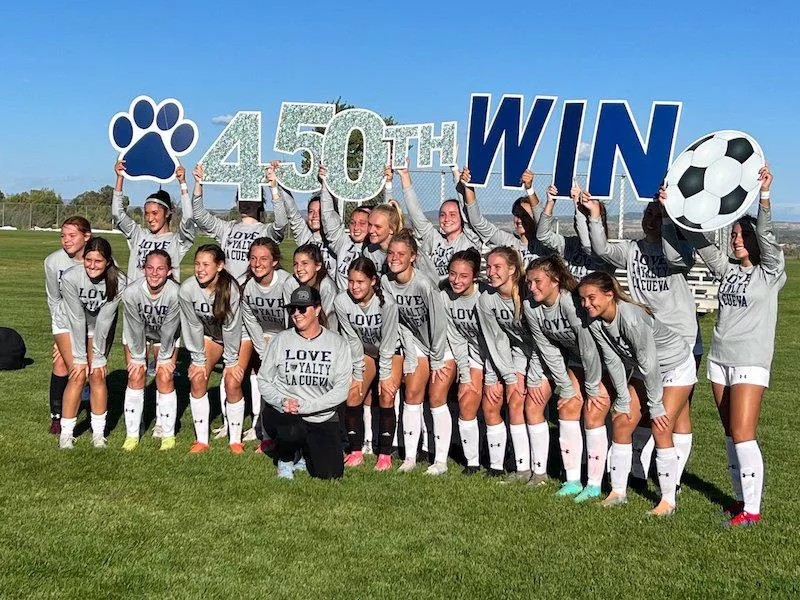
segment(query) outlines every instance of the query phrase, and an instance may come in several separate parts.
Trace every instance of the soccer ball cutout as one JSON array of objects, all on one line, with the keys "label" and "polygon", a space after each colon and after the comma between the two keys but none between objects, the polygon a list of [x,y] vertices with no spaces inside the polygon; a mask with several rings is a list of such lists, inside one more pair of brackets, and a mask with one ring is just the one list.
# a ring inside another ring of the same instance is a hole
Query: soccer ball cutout
[{"label": "soccer ball cutout", "polygon": [[745,213],[756,198],[760,187],[758,177],[759,171],[765,164],[764,154],[758,142],[750,136],[740,131],[724,130],[703,136],[692,144],[678,156],[669,169],[666,178],[668,197],[665,205],[668,215],[680,226],[688,230],[703,232],[714,231],[734,222]]}]

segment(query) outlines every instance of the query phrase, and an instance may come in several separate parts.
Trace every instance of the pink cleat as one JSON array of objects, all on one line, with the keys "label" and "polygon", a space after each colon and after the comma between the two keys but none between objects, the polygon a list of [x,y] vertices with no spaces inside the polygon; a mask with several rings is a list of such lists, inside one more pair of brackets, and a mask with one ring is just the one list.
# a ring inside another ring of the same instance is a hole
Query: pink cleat
[{"label": "pink cleat", "polygon": [[374,468],[375,471],[390,471],[392,468],[392,460],[390,455],[386,454],[380,454],[377,459],[376,464]]},{"label": "pink cleat", "polygon": [[344,460],[344,467],[355,467],[359,466],[363,464],[363,451],[353,451],[346,456]]}]

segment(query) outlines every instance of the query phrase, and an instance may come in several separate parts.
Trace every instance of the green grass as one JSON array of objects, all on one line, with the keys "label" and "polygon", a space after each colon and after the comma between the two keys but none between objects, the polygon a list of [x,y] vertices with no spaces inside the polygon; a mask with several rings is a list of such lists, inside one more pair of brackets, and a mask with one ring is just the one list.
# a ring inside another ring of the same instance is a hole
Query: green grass
[{"label": "green grass", "polygon": [[[188,409],[185,413],[176,451],[162,454],[149,434],[133,454],[123,454],[124,424],[118,421],[103,452],[92,449],[87,432],[80,436],[73,452],[59,452],[56,440],[48,435],[47,397],[52,341],[43,285],[42,259],[59,246],[57,233],[0,232],[0,325],[16,327],[25,337],[33,364],[19,372],[0,372],[0,598],[369,598],[390,599],[459,597],[480,598],[541,597],[786,597],[800,593],[800,545],[798,541],[798,487],[797,366],[800,334],[800,262],[789,262],[789,280],[782,294],[771,390],[767,391],[759,432],[768,471],[762,525],[745,530],[721,529],[720,504],[729,493],[723,437],[706,379],[701,378],[694,404],[695,446],[675,517],[665,521],[645,518],[652,499],[632,492],[630,504],[614,511],[554,499],[555,486],[533,490],[460,475],[456,467],[442,479],[374,473],[370,467],[349,471],[341,482],[327,483],[301,477],[292,483],[277,480],[272,464],[249,448],[244,456],[231,456],[224,442],[212,444],[214,451],[195,457],[186,453],[194,437]],[[118,416],[125,379],[119,327],[110,365],[113,411]],[[127,264],[127,249],[121,236],[110,235],[120,264]],[[704,340],[710,340],[711,317],[703,320]],[[181,379],[178,388],[185,404],[186,383]],[[560,459],[551,451],[552,465]]]}]

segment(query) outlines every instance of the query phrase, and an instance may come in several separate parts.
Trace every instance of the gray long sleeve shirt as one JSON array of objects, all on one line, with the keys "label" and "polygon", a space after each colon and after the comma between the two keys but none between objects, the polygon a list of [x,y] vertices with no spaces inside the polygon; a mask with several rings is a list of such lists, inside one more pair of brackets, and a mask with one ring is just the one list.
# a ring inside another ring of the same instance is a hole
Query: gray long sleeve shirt
[{"label": "gray long sleeve shirt", "polygon": [[325,328],[319,335],[310,340],[303,337],[293,328],[277,333],[271,340],[257,377],[260,392],[265,401],[279,411],[283,413],[283,401],[288,398],[297,400],[301,417],[308,422],[319,423],[336,419],[336,407],[347,399],[352,374],[351,357],[348,345],[343,337]]},{"label": "gray long sleeve shirt", "polygon": [[128,285],[122,295],[123,312],[124,316],[123,329],[125,337],[131,356],[131,362],[146,365],[146,345],[147,341],[160,345],[157,361],[162,364],[171,362],[176,340],[179,334],[180,322],[179,284],[168,278],[163,287],[155,297],[151,296],[146,280],[142,278]]},{"label": "gray long sleeve shirt", "polygon": [[449,344],[455,358],[458,369],[460,383],[467,383],[471,382],[470,359],[484,367],[484,385],[490,385],[496,383],[498,379],[494,367],[489,358],[489,353],[477,314],[477,303],[479,298],[486,290],[485,286],[478,284],[474,286],[472,293],[459,296],[453,292],[449,285],[445,283],[441,292],[441,296],[448,318],[448,330],[447,335]]},{"label": "gray long sleeve shirt", "polygon": [[197,366],[205,366],[206,358],[204,344],[204,336],[208,336],[214,341],[223,345],[223,353],[222,357],[225,367],[237,365],[242,336],[241,304],[238,286],[232,284],[230,298],[231,314],[222,326],[212,323],[215,294],[207,292],[198,282],[194,275],[181,284],[179,296],[181,312],[180,316],[183,341],[191,355],[192,363]]},{"label": "gray long sleeve shirt", "polygon": [[293,278],[286,270],[278,269],[273,274],[270,284],[266,286],[259,284],[255,278],[251,278],[244,284],[242,299],[242,319],[245,330],[253,345],[259,357],[264,357],[267,347],[267,338],[271,337],[287,328],[288,324],[284,301],[284,286],[287,280]]},{"label": "gray long sleeve shirt", "polygon": [[622,240],[618,242],[608,243],[600,217],[589,217],[589,230],[592,249],[599,256],[613,266],[627,271],[629,293],[634,300],[650,307],[659,320],[680,335],[692,348],[696,342],[697,332],[696,306],[692,292],[686,280],[687,268],[674,268],[665,256],[662,243],[651,244],[643,240]]},{"label": "gray long sleeve shirt", "polygon": [[44,262],[45,285],[48,308],[51,315],[51,322],[53,329],[66,329],[68,325],[59,309],[59,306],[62,299],[60,285],[62,276],[64,272],[74,266],[82,266],[83,261],[74,259],[62,248],[47,256]]},{"label": "gray long sleeve shirt", "polygon": [[346,291],[336,295],[334,306],[342,334],[349,344],[353,363],[352,375],[355,380],[363,381],[364,358],[365,354],[376,360],[381,381],[390,379],[392,374],[392,359],[400,345],[399,330],[399,314],[397,305],[390,295],[384,296],[383,307],[376,293],[365,306],[355,302]]},{"label": "gray long sleeve shirt", "polygon": [[784,254],[776,239],[771,222],[771,209],[759,205],[756,233],[761,255],[760,263],[749,267],[730,262],[727,255],[701,234],[687,233],[687,238],[697,246],[700,256],[715,276],[721,279],[718,291],[719,308],[713,334],[708,359],[725,366],[757,366],[770,370],[774,351],[774,342],[778,308],[778,294],[786,282]]},{"label": "gray long sleeve shirt", "polygon": [[575,216],[576,236],[563,236],[555,231],[554,222],[554,217],[545,213],[541,214],[537,224],[537,240],[545,246],[554,250],[563,258],[573,276],[579,280],[587,274],[598,270],[613,273],[614,268],[592,252],[587,219],[582,212],[576,211]]},{"label": "gray long sleeve shirt", "polygon": [[295,200],[292,195],[287,192],[282,194],[283,201],[289,224],[290,229],[297,246],[312,243],[316,245],[320,248],[325,266],[329,274],[336,273],[337,264],[336,257],[329,243],[329,240],[319,231],[312,232],[307,223],[300,213]]},{"label": "gray long sleeve shirt", "polygon": [[164,250],[170,255],[175,279],[180,280],[180,264],[184,256],[191,248],[194,242],[196,231],[196,226],[193,217],[193,208],[187,193],[181,193],[181,203],[182,211],[178,232],[170,232],[162,234],[154,234],[148,228],[138,225],[125,211],[123,207],[124,192],[114,190],[112,197],[112,218],[116,227],[126,236],[130,251],[127,272],[128,277],[132,281],[143,276],[145,259],[148,253],[156,249]]},{"label": "gray long sleeve shirt", "polygon": [[259,222],[247,224],[241,221],[229,221],[221,219],[208,212],[203,205],[202,196],[193,196],[192,201],[194,219],[200,229],[212,236],[219,244],[225,254],[225,268],[236,279],[240,278],[247,270],[249,264],[248,253],[254,239],[262,237],[267,237],[279,244],[283,241],[287,220],[283,200],[273,201],[274,222],[266,224]]},{"label": "gray long sleeve shirt", "polygon": [[562,290],[553,306],[529,302],[524,303],[526,320],[542,360],[552,376],[561,398],[571,398],[577,393],[567,373],[568,359],[580,362],[585,372],[585,385],[587,393],[592,396],[597,396],[600,392],[599,386],[602,376],[602,363],[597,346],[588,327],[588,318],[583,309],[571,293]]},{"label": "gray long sleeve shirt", "polygon": [[73,359],[76,364],[88,364],[86,344],[87,331],[87,323],[93,323],[93,350],[92,369],[106,366],[107,362],[105,354],[109,333],[117,315],[117,309],[126,285],[126,279],[123,273],[118,274],[117,292],[113,301],[107,298],[105,279],[95,282],[90,279],[82,265],[77,265],[63,272],[61,280],[61,291],[62,297],[59,310],[61,314],[58,321],[68,323],[71,339]]},{"label": "gray long sleeve shirt", "polygon": [[355,242],[346,232],[341,216],[335,211],[333,199],[327,186],[323,185],[320,196],[321,221],[325,232],[325,238],[336,259],[336,268],[334,281],[339,291],[346,291],[348,283],[348,277],[347,272],[352,261],[363,253],[364,242]]}]

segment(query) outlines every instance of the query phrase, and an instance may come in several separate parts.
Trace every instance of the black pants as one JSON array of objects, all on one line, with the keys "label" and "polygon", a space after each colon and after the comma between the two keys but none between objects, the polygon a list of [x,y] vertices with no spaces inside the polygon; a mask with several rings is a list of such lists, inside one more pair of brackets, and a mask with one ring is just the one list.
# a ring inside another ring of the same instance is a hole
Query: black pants
[{"label": "black pants", "polygon": [[341,478],[344,470],[339,421],[335,419],[320,423],[307,422],[299,416],[279,412],[274,407],[267,405],[269,414],[268,421],[275,427],[278,456],[279,460],[285,462],[293,461],[297,452],[302,451],[305,458],[309,474],[313,477],[324,479]]}]

